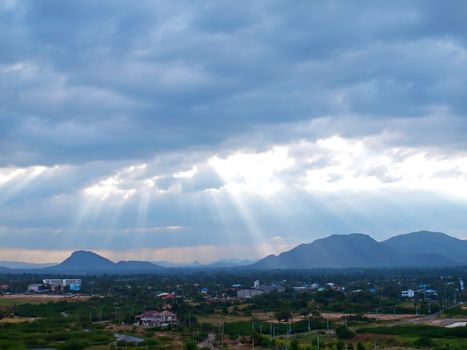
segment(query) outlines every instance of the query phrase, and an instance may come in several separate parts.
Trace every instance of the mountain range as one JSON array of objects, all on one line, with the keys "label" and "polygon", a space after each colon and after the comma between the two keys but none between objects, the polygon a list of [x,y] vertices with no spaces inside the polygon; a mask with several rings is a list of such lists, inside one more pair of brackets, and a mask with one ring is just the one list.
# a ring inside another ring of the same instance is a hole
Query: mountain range
[{"label": "mountain range", "polygon": [[90,251],[76,251],[71,254],[72,255],[59,264],[51,267],[43,268],[44,271],[52,273],[71,273],[76,274],[99,273],[136,273],[159,272],[165,268],[156,264],[144,261],[120,261],[115,263],[108,259]]},{"label": "mountain range", "polygon": [[341,268],[371,268],[394,267],[426,267],[467,265],[467,242],[439,232],[420,231],[396,236],[379,243],[368,235],[356,233],[345,235],[334,235],[306,244],[302,244],[279,255],[269,255],[251,266],[255,269],[303,269],[326,268],[334,269]]},{"label": "mountain range", "polygon": [[185,265],[175,264],[164,262],[154,263],[143,261],[120,261],[116,263],[104,257],[89,251],[77,251],[61,263],[56,265],[41,267],[35,265],[33,269],[25,263],[17,263],[4,266],[0,263],[0,273],[30,272],[35,273],[76,274],[90,274],[111,273],[118,274],[167,272],[175,268],[182,269],[209,269],[234,268],[256,270],[283,269],[332,269],[355,268],[388,268],[411,267],[442,267],[467,265],[467,241],[455,238],[440,232],[421,231],[395,236],[384,241],[378,242],[366,234],[357,233],[341,235],[333,235],[305,244],[301,244],[290,250],[277,255],[270,255],[254,263],[247,260],[223,260],[207,265],[203,265],[197,262]]},{"label": "mountain range", "polygon": [[176,263],[165,261],[157,261],[153,263],[168,268],[228,268],[241,266],[245,266],[253,264],[256,260],[242,259],[222,259],[211,263],[205,264],[199,263],[201,262],[196,261],[189,263]]}]

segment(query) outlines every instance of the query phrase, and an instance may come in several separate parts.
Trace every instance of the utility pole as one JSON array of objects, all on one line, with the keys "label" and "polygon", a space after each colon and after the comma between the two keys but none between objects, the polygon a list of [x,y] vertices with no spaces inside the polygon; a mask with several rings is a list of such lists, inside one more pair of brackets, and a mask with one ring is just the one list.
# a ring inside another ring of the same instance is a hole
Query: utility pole
[{"label": "utility pole", "polygon": [[224,321],[222,324],[222,328],[221,343],[221,349],[223,350],[224,348]]},{"label": "utility pole", "polygon": [[251,332],[252,336],[251,334],[252,342],[252,349],[254,349],[254,321],[252,321],[252,334]]},{"label": "utility pole", "polygon": [[447,288],[445,284],[444,286],[444,308],[448,307],[447,306]]},{"label": "utility pole", "polygon": [[310,318],[309,316],[308,318],[308,332],[310,332],[311,331]]}]

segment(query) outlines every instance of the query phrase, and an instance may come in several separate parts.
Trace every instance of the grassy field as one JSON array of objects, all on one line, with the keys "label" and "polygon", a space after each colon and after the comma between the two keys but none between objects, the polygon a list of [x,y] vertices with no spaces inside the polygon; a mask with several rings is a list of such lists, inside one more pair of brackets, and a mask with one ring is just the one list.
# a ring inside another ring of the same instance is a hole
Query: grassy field
[{"label": "grassy field", "polygon": [[40,304],[49,302],[50,300],[43,299],[25,298],[20,297],[10,298],[0,297],[0,307],[10,307],[15,305],[26,304]]},{"label": "grassy field", "polygon": [[32,322],[36,320],[36,318],[28,317],[8,317],[0,319],[0,324],[4,323],[5,324],[15,324],[19,323]]},{"label": "grassy field", "polygon": [[0,307],[10,307],[16,305],[29,304],[33,304],[35,305],[40,304],[44,304],[50,302],[55,302],[66,301],[70,302],[85,301],[90,298],[86,296],[72,297],[66,297],[58,295],[5,295],[0,297]]}]

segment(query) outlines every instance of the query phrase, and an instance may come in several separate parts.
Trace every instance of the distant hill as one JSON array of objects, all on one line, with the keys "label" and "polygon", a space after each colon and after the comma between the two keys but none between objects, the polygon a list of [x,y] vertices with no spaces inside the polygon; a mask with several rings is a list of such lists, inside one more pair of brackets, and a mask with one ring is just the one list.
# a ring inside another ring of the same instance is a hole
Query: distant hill
[{"label": "distant hill", "polygon": [[58,263],[30,263],[26,262],[8,261],[0,261],[0,267],[4,267],[12,269],[35,269],[53,266],[57,264]]},{"label": "distant hill", "polygon": [[165,269],[161,266],[157,265],[150,262],[142,261],[121,261],[116,264],[115,265],[116,269],[119,272],[153,272]]},{"label": "distant hill", "polygon": [[187,269],[194,268],[199,268],[205,266],[200,263],[201,262],[195,261],[188,263],[178,263],[166,261],[157,261],[153,263],[167,268],[189,268]]},{"label": "distant hill", "polygon": [[255,262],[254,260],[242,259],[222,259],[206,265],[204,265],[204,266],[212,268],[226,268],[242,266],[250,265],[254,263]]},{"label": "distant hill", "polygon": [[15,271],[9,268],[0,266],[0,273],[4,273],[7,274]]},{"label": "distant hill", "polygon": [[203,269],[211,269],[230,268],[240,266],[250,265],[254,263],[254,260],[238,259],[222,259],[208,264],[203,264],[197,261],[189,263],[174,263],[166,261],[157,261],[154,263],[164,267],[170,268]]},{"label": "distant hill", "polygon": [[421,231],[417,232],[398,235],[382,242],[385,246],[405,254],[436,254],[444,256],[453,261],[461,263],[467,263],[467,241],[455,238],[440,232]]},{"label": "distant hill", "polygon": [[46,272],[81,274],[104,273],[127,273],[150,272],[156,272],[165,268],[149,262],[139,261],[123,261],[116,263],[95,253],[88,251],[74,251],[71,256],[58,265],[42,269]]},{"label": "distant hill", "polygon": [[305,244],[301,244],[290,250],[277,255],[271,255],[264,258],[255,263],[247,260],[222,260],[209,264],[202,264],[198,262],[187,264],[179,264],[166,262],[154,263],[143,261],[121,261],[117,263],[90,251],[76,251],[61,263],[56,265],[42,268],[28,266],[28,264],[16,262],[14,267],[10,265],[6,267],[0,265],[0,273],[46,273],[69,274],[97,274],[104,273],[121,274],[163,272],[171,269],[256,269],[260,270],[275,269],[334,269],[357,268],[392,268],[415,267],[443,267],[459,265],[467,265],[467,241],[455,238],[443,233],[426,231],[420,231],[396,236],[382,242],[378,242],[366,234],[356,233],[344,235],[333,235]]},{"label": "distant hill", "polygon": [[368,235],[355,233],[346,235],[333,235],[326,238],[316,240],[308,244],[302,244],[292,249],[277,256],[271,255],[250,266],[252,269],[316,269],[357,268],[407,267],[416,266],[446,266],[453,265],[456,263],[442,255],[434,253],[410,254],[403,253],[376,241]]}]

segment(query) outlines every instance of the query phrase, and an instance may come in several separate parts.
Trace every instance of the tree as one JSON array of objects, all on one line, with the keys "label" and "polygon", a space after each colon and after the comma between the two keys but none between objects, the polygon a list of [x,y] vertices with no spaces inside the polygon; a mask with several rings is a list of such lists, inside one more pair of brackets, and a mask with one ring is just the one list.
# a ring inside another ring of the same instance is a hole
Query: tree
[{"label": "tree", "polygon": [[275,313],[275,318],[279,321],[285,321],[285,322],[289,321],[292,317],[292,315],[290,311],[286,309],[283,309]]},{"label": "tree", "polygon": [[353,338],[355,334],[347,327],[345,326],[340,326],[336,328],[336,334],[339,339],[349,339]]},{"label": "tree", "polygon": [[293,340],[290,345],[290,350],[299,350],[299,344],[297,339],[293,339]]},{"label": "tree", "polygon": [[185,342],[184,349],[185,350],[197,350],[197,344],[194,342],[190,341],[186,343]]}]

